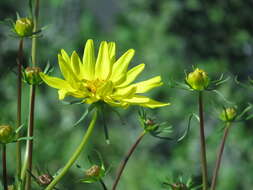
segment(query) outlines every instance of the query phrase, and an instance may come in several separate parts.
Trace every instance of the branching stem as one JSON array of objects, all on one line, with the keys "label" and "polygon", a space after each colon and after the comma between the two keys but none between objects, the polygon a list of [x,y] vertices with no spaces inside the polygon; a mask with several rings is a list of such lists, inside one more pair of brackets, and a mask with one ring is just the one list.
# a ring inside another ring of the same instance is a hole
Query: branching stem
[{"label": "branching stem", "polygon": [[224,133],[220,146],[219,150],[217,154],[217,158],[214,171],[213,174],[212,182],[211,186],[211,190],[215,190],[216,188],[217,181],[220,167],[221,163],[222,157],[224,150],[225,143],[229,132],[230,126],[232,124],[228,123],[227,124],[227,125],[224,131]]},{"label": "branching stem", "polygon": [[116,178],[113,184],[112,190],[116,190],[116,188],[123,172],[125,168],[127,163],[133,152],[134,152],[138,145],[141,141],[144,136],[145,136],[146,132],[147,131],[143,131],[139,136],[134,144],[133,144],[128,152],[122,161],[120,165],[117,173]]}]

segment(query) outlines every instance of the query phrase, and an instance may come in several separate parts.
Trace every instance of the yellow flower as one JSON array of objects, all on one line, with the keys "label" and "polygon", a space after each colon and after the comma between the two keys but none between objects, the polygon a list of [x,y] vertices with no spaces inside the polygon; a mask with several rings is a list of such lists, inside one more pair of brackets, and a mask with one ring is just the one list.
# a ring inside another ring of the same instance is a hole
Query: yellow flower
[{"label": "yellow flower", "polygon": [[43,73],[40,73],[42,80],[50,86],[54,88],[58,89],[59,99],[62,100],[67,96],[71,96],[82,99],[83,103],[91,104],[99,101],[103,101],[113,106],[126,107],[130,105],[139,105],[145,107],[154,108],[169,105],[169,103],[164,103],[156,101],[140,94],[144,93],[154,88],[162,85],[161,77],[157,76],[145,81],[136,83],[132,83],[143,70],[144,70],[145,64],[138,65],[129,70],[128,69],[129,64],[134,55],[135,50],[131,49],[124,53],[117,61],[115,57],[116,51],[116,46],[114,42],[110,42],[108,43],[104,41],[100,44],[98,55],[96,60],[94,53],[94,47],[93,40],[89,39],[86,43],[82,60],[79,57],[75,51],[74,51],[70,57],[63,49],[58,55],[58,59],[61,72],[65,80],[58,78],[49,76]]}]

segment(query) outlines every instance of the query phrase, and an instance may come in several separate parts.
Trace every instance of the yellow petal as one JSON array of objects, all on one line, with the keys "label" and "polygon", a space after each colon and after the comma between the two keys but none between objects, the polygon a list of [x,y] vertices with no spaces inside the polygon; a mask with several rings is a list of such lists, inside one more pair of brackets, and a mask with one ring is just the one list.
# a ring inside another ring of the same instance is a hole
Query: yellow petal
[{"label": "yellow petal", "polygon": [[41,72],[40,75],[41,78],[45,83],[54,88],[61,89],[72,90],[72,89],[69,83],[66,81],[56,77],[52,77],[45,74]]},{"label": "yellow petal", "polygon": [[111,64],[109,56],[107,41],[106,43],[105,41],[101,43],[100,46],[96,63],[95,68],[95,77],[102,80],[107,80],[109,76],[111,73]]},{"label": "yellow petal", "polygon": [[157,77],[154,77],[148,80],[133,84],[133,85],[137,87],[137,89],[136,93],[144,93],[154,88],[162,85],[163,83],[161,81],[161,77],[159,76],[155,76]]},{"label": "yellow petal", "polygon": [[115,42],[109,42],[108,45],[108,50],[111,63],[114,63],[116,58],[116,46]]},{"label": "yellow petal", "polygon": [[61,55],[59,53],[58,55],[58,59],[59,65],[61,72],[64,77],[71,85],[76,86],[77,84],[78,79],[76,75],[74,74],[72,69],[70,63],[65,62]]},{"label": "yellow petal", "polygon": [[132,86],[128,86],[128,87],[116,89],[117,90],[113,93],[112,97],[116,99],[121,98],[130,98],[134,95],[136,91],[136,87]]},{"label": "yellow petal", "polygon": [[145,64],[140,64],[136,66],[129,70],[127,73],[125,81],[118,86],[119,87],[123,87],[128,85],[135,80],[140,73],[144,70],[145,66]]},{"label": "yellow petal", "polygon": [[75,75],[79,76],[80,74],[81,61],[77,53],[74,51],[71,56],[71,66],[73,71]]},{"label": "yellow petal", "polygon": [[111,94],[113,90],[113,83],[110,81],[107,82],[102,86],[99,88],[98,89],[96,93],[101,97],[104,97]]},{"label": "yellow petal", "polygon": [[159,102],[155,100],[149,98],[145,96],[142,96],[136,95],[134,96],[130,99],[124,99],[124,101],[130,103],[130,104],[139,105],[145,107],[154,108],[166,106],[170,105],[170,103],[167,103]]},{"label": "yellow petal", "polygon": [[58,94],[59,100],[62,100],[67,96],[68,92],[67,90],[61,89],[62,90],[58,90]]},{"label": "yellow petal", "polygon": [[150,98],[144,96],[136,95],[131,98],[129,99],[124,99],[121,101],[127,102],[133,104],[139,104],[148,103],[150,99]]},{"label": "yellow petal", "polygon": [[166,103],[157,101],[152,99],[150,99],[149,102],[140,104],[140,106],[151,108],[156,108],[170,105],[170,103]]},{"label": "yellow petal", "polygon": [[90,40],[87,40],[84,51],[83,58],[83,69],[82,69],[84,76],[84,78],[88,80],[92,80],[94,79],[95,69],[95,62],[94,45],[93,40],[89,39]]},{"label": "yellow petal", "polygon": [[61,54],[63,58],[66,63],[70,63],[70,58],[64,49],[61,49]]},{"label": "yellow petal", "polygon": [[127,69],[130,62],[134,55],[135,51],[132,49],[129,50],[120,57],[114,64],[112,70],[112,74],[110,78],[113,82],[117,82],[120,78],[123,75],[121,74],[126,74]]}]

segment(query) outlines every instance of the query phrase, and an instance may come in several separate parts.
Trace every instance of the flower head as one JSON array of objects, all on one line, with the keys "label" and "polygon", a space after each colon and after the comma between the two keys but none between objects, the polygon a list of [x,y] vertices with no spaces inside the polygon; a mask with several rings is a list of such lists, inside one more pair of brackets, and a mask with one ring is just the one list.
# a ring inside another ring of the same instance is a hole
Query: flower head
[{"label": "flower head", "polygon": [[186,76],[186,81],[189,86],[194,90],[202,91],[203,90],[208,87],[208,86],[210,82],[210,80],[206,72],[202,70],[197,68],[193,72],[189,73],[187,77]]},{"label": "flower head", "polygon": [[236,109],[232,107],[228,108],[227,108],[222,111],[220,115],[220,119],[223,121],[232,121],[236,118],[237,114]]},{"label": "flower head", "polygon": [[42,81],[40,76],[40,72],[41,72],[43,71],[39,68],[41,67],[37,67],[33,66],[34,67],[27,67],[23,73],[24,81],[29,84],[32,85],[37,85],[41,83]]},{"label": "flower head", "polygon": [[18,18],[14,26],[14,29],[18,36],[22,37],[31,36],[33,32],[33,21],[31,19],[27,18]]},{"label": "flower head", "polygon": [[101,42],[97,58],[95,58],[93,39],[86,42],[82,61],[75,51],[70,57],[63,49],[58,56],[59,66],[64,79],[49,76],[43,73],[40,74],[43,81],[52,87],[58,89],[59,99],[62,100],[67,96],[71,96],[82,99],[83,103],[91,104],[100,101],[107,103],[114,106],[126,107],[130,105],[141,105],[139,106],[154,108],[169,105],[169,103],[165,103],[159,102],[142,95],[140,95],[154,88],[162,85],[161,78],[159,75],[148,80],[136,83],[132,83],[143,70],[145,66],[145,64],[138,65],[129,70],[128,69],[129,64],[134,55],[134,50],[131,49],[124,53],[117,61],[115,57],[116,51],[116,46],[114,42]]},{"label": "flower head", "polygon": [[7,143],[11,142],[14,136],[14,132],[12,127],[8,125],[1,125],[0,128],[0,143],[6,144]]}]

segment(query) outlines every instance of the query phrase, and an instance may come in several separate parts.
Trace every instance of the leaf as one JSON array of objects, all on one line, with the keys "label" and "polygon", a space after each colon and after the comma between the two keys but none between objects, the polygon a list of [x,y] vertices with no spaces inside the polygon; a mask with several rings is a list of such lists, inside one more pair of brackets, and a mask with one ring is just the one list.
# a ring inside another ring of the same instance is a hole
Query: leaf
[{"label": "leaf", "polygon": [[79,104],[83,104],[83,99],[82,101],[78,100],[72,101],[63,101],[65,100],[61,101],[64,105],[68,105]]},{"label": "leaf", "polygon": [[105,114],[106,113],[104,108],[104,104],[102,104],[101,109],[101,113],[103,122],[103,126],[105,137],[106,143],[109,144],[110,144],[109,135],[108,128],[106,123]]},{"label": "leaf", "polygon": [[91,104],[86,110],[81,117],[73,126],[74,127],[75,127],[81,123],[86,117],[96,106],[96,104]]},{"label": "leaf", "polygon": [[18,127],[15,131],[16,134],[20,132],[19,131],[24,127],[24,124],[22,124],[22,125]]},{"label": "leaf", "polygon": [[[252,110],[253,105],[249,103],[248,102],[248,106],[242,111],[240,115],[237,116],[237,119],[241,119],[251,108]],[[250,117],[249,115],[247,118]],[[246,120],[247,120],[247,119],[246,118]]]},{"label": "leaf", "polygon": [[222,93],[217,90],[212,90],[212,91],[222,98],[227,104],[234,104],[234,103],[226,99]]},{"label": "leaf", "polygon": [[23,141],[26,140],[24,141],[30,140],[34,140],[34,138],[32,137],[20,137],[22,138],[18,138],[17,141]]},{"label": "leaf", "polygon": [[177,142],[179,142],[183,140],[188,134],[190,130],[191,121],[194,116],[198,121],[199,123],[200,120],[198,116],[199,115],[197,115],[194,113],[193,113],[189,116],[188,123],[188,124],[185,130],[184,131],[184,132],[181,137],[178,138]]}]

